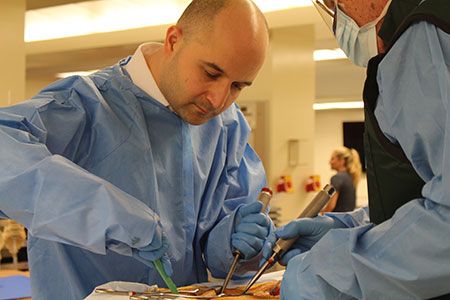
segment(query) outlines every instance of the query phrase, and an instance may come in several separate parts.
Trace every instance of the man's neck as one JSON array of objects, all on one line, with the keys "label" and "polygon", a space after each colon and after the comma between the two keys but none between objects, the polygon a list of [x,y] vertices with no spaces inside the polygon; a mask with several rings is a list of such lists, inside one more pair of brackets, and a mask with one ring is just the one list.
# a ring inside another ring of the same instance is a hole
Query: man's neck
[{"label": "man's neck", "polygon": [[160,76],[161,64],[162,60],[163,48],[162,48],[151,54],[148,54],[144,53],[144,58],[150,71],[151,72],[158,87],[160,86]]}]

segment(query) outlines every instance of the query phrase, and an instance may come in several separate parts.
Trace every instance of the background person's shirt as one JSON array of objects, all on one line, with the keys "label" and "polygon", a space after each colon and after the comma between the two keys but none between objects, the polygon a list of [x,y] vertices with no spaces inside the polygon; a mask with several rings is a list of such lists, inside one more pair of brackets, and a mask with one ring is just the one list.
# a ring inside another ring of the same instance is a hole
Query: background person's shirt
[{"label": "background person's shirt", "polygon": [[336,175],[332,176],[330,182],[336,189],[339,194],[336,205],[333,211],[336,212],[344,212],[351,211],[355,209],[356,201],[356,193],[355,188],[352,181],[352,178],[349,173],[345,172],[338,172]]}]

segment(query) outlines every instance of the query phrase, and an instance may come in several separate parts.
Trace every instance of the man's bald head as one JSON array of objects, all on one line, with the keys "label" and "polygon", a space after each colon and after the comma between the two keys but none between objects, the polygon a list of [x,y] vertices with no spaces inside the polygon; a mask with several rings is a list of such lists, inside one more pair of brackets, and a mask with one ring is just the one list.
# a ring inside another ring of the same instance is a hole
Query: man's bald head
[{"label": "man's bald head", "polygon": [[168,28],[163,46],[159,52],[153,55],[150,64],[158,86],[172,108],[182,119],[191,124],[196,125],[201,125],[229,108],[244,88],[250,86],[255,79],[264,62],[269,42],[269,31],[263,14],[251,0],[193,0],[176,24]]},{"label": "man's bald head", "polygon": [[177,26],[182,30],[184,38],[188,40],[193,39],[191,38],[201,39],[202,35],[208,33],[214,29],[214,23],[215,17],[225,10],[233,10],[235,9],[240,10],[245,9],[251,14],[254,19],[253,21],[258,24],[263,24],[267,33],[269,32],[266,20],[263,14],[253,2],[248,0],[193,0],[185,10],[177,22]]}]

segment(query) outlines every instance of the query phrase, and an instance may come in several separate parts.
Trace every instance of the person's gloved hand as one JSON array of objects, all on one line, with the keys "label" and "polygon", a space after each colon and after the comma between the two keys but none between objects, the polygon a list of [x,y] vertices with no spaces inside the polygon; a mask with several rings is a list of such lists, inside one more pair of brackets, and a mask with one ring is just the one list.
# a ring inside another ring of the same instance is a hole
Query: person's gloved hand
[{"label": "person's gloved hand", "polygon": [[270,234],[265,243],[263,249],[263,260],[261,264],[271,257],[273,246],[279,238],[286,239],[297,237],[299,237],[289,250],[283,255],[279,261],[280,264],[287,265],[290,259],[297,255],[310,250],[330,229],[337,228],[342,228],[346,226],[343,223],[328,216],[318,216],[314,218],[303,218],[292,221],[286,225],[278,229],[274,232]]},{"label": "person's gloved hand", "polygon": [[173,272],[171,263],[169,258],[167,252],[169,245],[166,237],[162,230],[156,230],[152,240],[147,246],[140,248],[132,248],[132,256],[143,263],[152,268],[154,268],[153,262],[158,259],[160,259],[163,265],[164,269],[168,276],[171,276]]},{"label": "person's gloved hand", "polygon": [[240,251],[244,258],[245,259],[250,259],[260,252],[269,233],[272,224],[270,218],[265,214],[260,212],[263,206],[262,202],[256,201],[239,207],[235,219],[235,225],[234,232],[231,237],[231,243],[234,249]]}]

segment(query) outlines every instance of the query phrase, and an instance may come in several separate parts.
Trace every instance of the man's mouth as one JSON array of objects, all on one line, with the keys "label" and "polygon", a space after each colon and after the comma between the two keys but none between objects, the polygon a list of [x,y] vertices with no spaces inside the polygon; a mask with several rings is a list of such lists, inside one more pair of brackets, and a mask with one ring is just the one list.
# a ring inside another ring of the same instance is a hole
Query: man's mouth
[{"label": "man's mouth", "polygon": [[210,111],[196,104],[194,104],[198,111],[203,114],[206,115],[210,114]]}]

